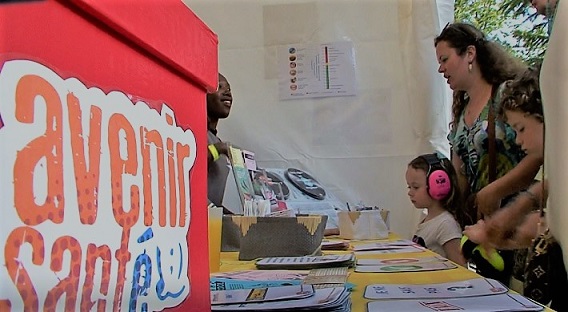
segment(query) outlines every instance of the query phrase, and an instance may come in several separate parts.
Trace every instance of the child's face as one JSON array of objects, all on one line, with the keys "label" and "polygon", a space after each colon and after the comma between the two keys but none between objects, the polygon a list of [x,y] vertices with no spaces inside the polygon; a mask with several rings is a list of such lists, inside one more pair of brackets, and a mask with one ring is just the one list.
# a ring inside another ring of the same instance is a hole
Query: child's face
[{"label": "child's face", "polygon": [[412,168],[411,165],[407,167],[406,175],[405,175],[408,188],[408,195],[410,200],[416,208],[427,208],[431,205],[432,199],[428,193],[427,189],[426,178],[426,173],[424,170]]},{"label": "child's face", "polygon": [[528,154],[533,154],[539,157],[543,157],[544,154],[543,145],[544,134],[543,123],[535,117],[520,111],[506,111],[507,123],[516,131],[516,143]]}]

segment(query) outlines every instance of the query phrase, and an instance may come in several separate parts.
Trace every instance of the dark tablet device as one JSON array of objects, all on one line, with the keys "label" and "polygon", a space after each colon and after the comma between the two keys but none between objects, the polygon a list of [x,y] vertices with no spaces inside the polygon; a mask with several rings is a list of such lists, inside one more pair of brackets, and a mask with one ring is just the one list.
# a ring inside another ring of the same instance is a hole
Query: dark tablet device
[{"label": "dark tablet device", "polygon": [[301,170],[293,168],[288,168],[285,173],[285,177],[297,188],[303,193],[311,197],[319,200],[323,200],[325,198],[326,192],[312,176],[305,172]]}]

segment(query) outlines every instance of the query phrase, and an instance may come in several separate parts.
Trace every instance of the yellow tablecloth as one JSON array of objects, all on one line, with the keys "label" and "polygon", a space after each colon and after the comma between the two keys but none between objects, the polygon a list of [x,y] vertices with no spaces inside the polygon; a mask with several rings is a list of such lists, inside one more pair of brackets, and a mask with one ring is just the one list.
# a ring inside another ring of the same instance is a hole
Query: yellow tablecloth
[{"label": "yellow tablecloth", "polygon": [[[367,303],[369,300],[363,297],[366,285],[373,284],[423,284],[440,283],[464,280],[480,277],[478,274],[463,267],[459,266],[455,269],[433,271],[417,272],[379,273],[361,273],[355,272],[351,267],[348,279],[349,282],[355,285],[351,296],[353,304],[352,312],[362,312],[367,311]],[[225,272],[256,269],[254,261],[238,261],[238,252],[221,252],[221,264],[220,271]],[[408,257],[430,257],[438,254],[436,254],[428,250],[424,252],[372,255],[358,255],[358,258],[378,258],[382,259]],[[351,248],[359,244],[367,244],[378,241],[351,241]],[[324,251],[324,254],[338,254],[352,252],[352,251]],[[395,234],[390,234],[389,241],[400,238]],[[554,311],[549,308],[544,311]],[[328,239],[338,239],[333,237]]]}]

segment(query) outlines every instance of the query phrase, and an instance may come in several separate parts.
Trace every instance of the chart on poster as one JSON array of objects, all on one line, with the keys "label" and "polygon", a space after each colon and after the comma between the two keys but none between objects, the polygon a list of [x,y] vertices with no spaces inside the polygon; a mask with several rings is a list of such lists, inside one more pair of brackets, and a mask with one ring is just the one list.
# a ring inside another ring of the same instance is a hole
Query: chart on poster
[{"label": "chart on poster", "polygon": [[278,52],[279,64],[279,87],[281,100],[292,99],[337,96],[347,96],[356,94],[355,70],[355,62],[352,42],[346,41],[342,42],[315,44],[299,44],[283,46]]}]

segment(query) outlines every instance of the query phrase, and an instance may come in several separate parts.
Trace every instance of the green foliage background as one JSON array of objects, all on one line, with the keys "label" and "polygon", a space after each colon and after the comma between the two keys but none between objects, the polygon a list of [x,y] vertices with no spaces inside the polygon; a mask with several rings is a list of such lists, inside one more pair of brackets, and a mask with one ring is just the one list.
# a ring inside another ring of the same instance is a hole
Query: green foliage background
[{"label": "green foliage background", "polygon": [[542,61],[546,47],[548,43],[548,36],[547,31],[548,23],[542,16],[538,16],[530,6],[529,1],[519,0],[455,0],[455,20],[472,23],[482,30],[490,38],[499,42],[507,49],[530,65],[537,63]]}]

